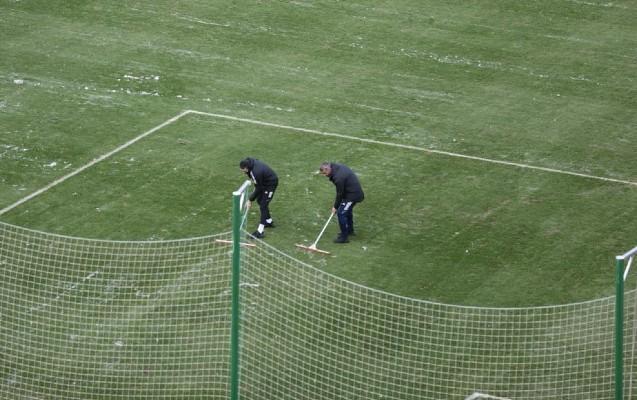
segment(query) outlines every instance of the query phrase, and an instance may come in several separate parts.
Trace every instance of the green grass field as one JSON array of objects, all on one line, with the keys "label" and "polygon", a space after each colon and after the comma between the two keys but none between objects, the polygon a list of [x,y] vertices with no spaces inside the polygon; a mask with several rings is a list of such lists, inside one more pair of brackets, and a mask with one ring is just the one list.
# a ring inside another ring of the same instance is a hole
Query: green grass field
[{"label": "green grass field", "polygon": [[[490,366],[516,353],[509,381],[525,385],[529,365],[553,368],[575,350],[586,353],[578,367],[555,375],[608,395],[611,372],[605,367],[591,380],[586,374],[610,363],[609,335],[581,346],[573,341],[609,317],[600,311],[595,320],[575,306],[554,326],[541,309],[520,309],[520,319],[538,325],[528,336],[510,334],[500,354],[481,354],[490,328],[517,326],[516,307],[577,303],[614,294],[614,257],[636,246],[637,178],[637,4],[631,0],[441,1],[419,0],[369,1],[224,1],[0,0],[0,222],[65,236],[118,241],[151,241],[200,237],[231,230],[231,193],[245,180],[237,165],[246,155],[263,159],[279,173],[280,185],[271,207],[277,226],[264,240],[280,251],[330,274],[304,269],[302,284],[287,281],[300,264],[289,260],[249,272],[281,283],[248,292],[247,327],[246,355],[255,362],[244,372],[244,398],[269,398],[258,390],[271,384],[283,398],[344,398],[379,385],[386,398],[433,398],[467,376],[459,364],[467,362],[477,378],[492,379]],[[107,255],[82,265],[87,246],[99,256],[103,242],[45,238],[57,266],[38,271],[40,237],[35,233],[22,249],[33,246],[33,256],[17,256],[16,266],[3,263],[22,238],[0,239],[0,350],[0,392],[23,398],[224,398],[227,392],[227,287],[216,287],[228,277],[208,276],[210,260],[180,248],[175,254],[153,241],[144,256],[128,260],[126,254],[142,254],[146,245],[107,243]],[[329,213],[335,188],[315,170],[323,160],[347,163],[359,174],[367,199],[354,210],[358,234],[347,246],[332,244],[337,226],[332,223],[320,245],[330,256],[301,253],[294,244],[313,242]],[[448,320],[446,311],[418,314],[432,304],[406,298],[503,310],[472,308]],[[566,398],[571,392],[555,379],[546,390],[547,399]],[[468,336],[453,337],[455,327],[476,322]],[[359,291],[339,278],[381,291]],[[281,343],[308,345],[281,352]],[[547,342],[558,350],[542,359]],[[324,375],[333,386],[307,379]],[[461,387],[458,396],[471,394],[477,387]],[[258,215],[250,213],[247,229],[252,230]],[[190,260],[189,268],[179,270],[180,257]],[[355,356],[340,349],[356,343]],[[457,347],[468,351],[446,358]],[[359,392],[348,391],[362,381]],[[502,321],[490,323],[501,311]]]},{"label": "green grass field", "polygon": [[[282,178],[272,209],[279,226],[265,240],[277,248],[343,278],[399,295],[458,304],[512,306],[570,303],[613,294],[613,256],[633,247],[637,197],[635,143],[637,12],[634,2],[531,1],[433,2],[414,1],[334,2],[330,1],[240,2],[190,1],[186,3],[130,1],[0,1],[0,206],[6,207],[187,109],[476,157],[482,161],[366,143],[204,115],[188,115],[0,216],[4,222],[64,235],[121,240],[184,238],[229,230],[230,194],[242,181],[237,162],[247,155],[267,160]],[[313,241],[328,213],[334,192],[330,183],[313,173],[322,160],[346,162],[359,173],[368,197],[355,211],[360,235],[346,247],[331,244],[337,225],[330,226],[322,245],[333,253],[330,257],[306,255],[295,250],[294,243]],[[493,163],[503,161],[558,170],[550,172]],[[569,175],[558,171],[578,173],[622,182]]]}]

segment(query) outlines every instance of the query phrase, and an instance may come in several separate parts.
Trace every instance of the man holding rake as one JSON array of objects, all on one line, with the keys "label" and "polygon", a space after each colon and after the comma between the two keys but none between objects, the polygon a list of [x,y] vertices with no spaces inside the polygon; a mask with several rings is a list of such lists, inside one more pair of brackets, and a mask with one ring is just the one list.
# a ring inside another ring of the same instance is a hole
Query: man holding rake
[{"label": "man holding rake", "polygon": [[364,194],[358,178],[354,172],[348,167],[342,164],[327,162],[323,162],[319,169],[319,173],[327,177],[335,185],[336,191],[336,195],[333,207],[331,212],[337,214],[340,228],[340,233],[334,241],[336,243],[349,243],[348,236],[354,235],[353,214],[353,207],[364,199]]},{"label": "man holding rake", "polygon": [[260,239],[264,238],[264,227],[275,227],[269,209],[269,204],[273,198],[276,189],[278,185],[278,178],[276,173],[265,163],[259,160],[248,157],[240,161],[239,167],[255,185],[255,189],[249,197],[247,207],[249,208],[252,202],[256,200],[260,208],[260,222],[256,231],[251,234],[252,237]]}]

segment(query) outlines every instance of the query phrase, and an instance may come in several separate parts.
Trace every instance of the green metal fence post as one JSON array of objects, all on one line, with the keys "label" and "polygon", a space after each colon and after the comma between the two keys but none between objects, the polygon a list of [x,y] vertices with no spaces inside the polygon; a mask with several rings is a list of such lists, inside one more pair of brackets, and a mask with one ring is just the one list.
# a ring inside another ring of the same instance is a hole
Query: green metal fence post
[{"label": "green metal fence post", "polygon": [[616,256],[616,290],[615,313],[615,400],[622,400],[623,394],[623,329],[624,323],[623,310],[624,288],[624,279],[623,275],[624,271],[624,257]]},{"label": "green metal fence post", "polygon": [[233,192],[232,233],[232,281],[231,285],[232,297],[231,343],[230,388],[230,396],[231,400],[239,400],[239,340],[240,308],[240,250],[241,196],[240,192]]}]

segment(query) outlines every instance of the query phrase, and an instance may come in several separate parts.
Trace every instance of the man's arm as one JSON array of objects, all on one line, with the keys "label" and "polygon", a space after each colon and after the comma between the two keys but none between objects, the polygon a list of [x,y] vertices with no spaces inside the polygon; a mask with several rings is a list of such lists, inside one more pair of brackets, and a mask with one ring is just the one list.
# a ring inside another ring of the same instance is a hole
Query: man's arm
[{"label": "man's arm", "polygon": [[256,167],[250,172],[250,177],[255,185],[255,189],[254,190],[249,197],[249,200],[252,201],[256,200],[260,196],[263,189],[262,181],[263,177],[263,171],[260,171],[258,167],[254,166]]},{"label": "man's arm", "polygon": [[255,185],[255,190],[250,194],[249,199],[251,201],[255,201],[260,195],[262,191],[262,189],[260,185]]},{"label": "man's arm", "polygon": [[341,179],[333,181],[336,188],[336,195],[334,203],[334,208],[338,208],[342,202],[345,190],[345,184],[344,180]]}]

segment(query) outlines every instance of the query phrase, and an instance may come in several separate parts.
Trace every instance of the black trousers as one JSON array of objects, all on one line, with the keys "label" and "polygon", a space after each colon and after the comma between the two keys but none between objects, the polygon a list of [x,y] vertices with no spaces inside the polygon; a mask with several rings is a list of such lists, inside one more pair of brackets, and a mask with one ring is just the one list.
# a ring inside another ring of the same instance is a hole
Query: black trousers
[{"label": "black trousers", "polygon": [[257,203],[259,204],[260,212],[260,224],[267,224],[267,220],[271,218],[271,216],[269,208],[269,204],[272,200],[274,196],[275,188],[270,190],[264,190],[257,199]]},{"label": "black trousers", "polygon": [[337,214],[339,225],[341,231],[340,236],[347,238],[348,235],[354,233],[353,209],[357,202],[343,201],[340,205],[337,210]]}]

